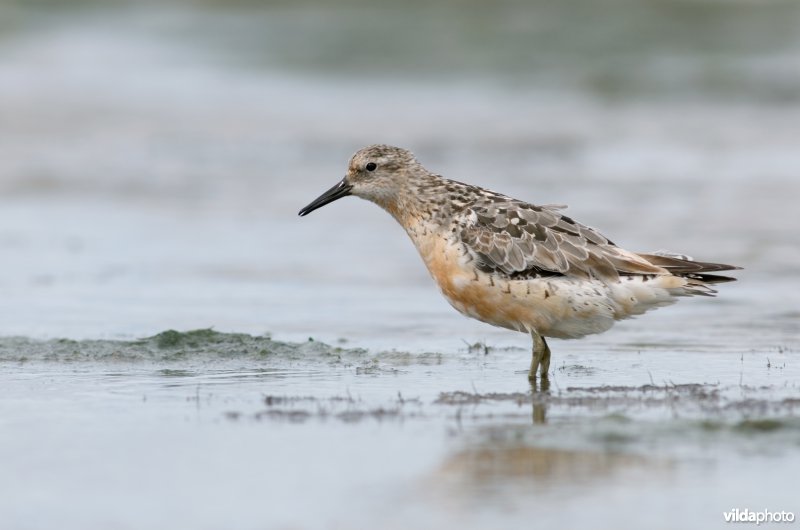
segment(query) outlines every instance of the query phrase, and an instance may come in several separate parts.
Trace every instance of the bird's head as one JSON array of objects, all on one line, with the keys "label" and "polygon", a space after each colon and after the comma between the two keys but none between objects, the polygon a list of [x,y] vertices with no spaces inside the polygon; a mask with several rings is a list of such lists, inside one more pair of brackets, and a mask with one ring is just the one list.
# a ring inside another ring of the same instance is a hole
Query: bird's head
[{"label": "bird's head", "polygon": [[338,183],[300,211],[299,215],[304,216],[321,207],[345,196],[352,195],[375,202],[385,208],[391,208],[395,203],[399,194],[407,184],[409,178],[418,173],[425,171],[410,151],[401,148],[385,145],[372,145],[356,152],[351,159],[345,177]]}]

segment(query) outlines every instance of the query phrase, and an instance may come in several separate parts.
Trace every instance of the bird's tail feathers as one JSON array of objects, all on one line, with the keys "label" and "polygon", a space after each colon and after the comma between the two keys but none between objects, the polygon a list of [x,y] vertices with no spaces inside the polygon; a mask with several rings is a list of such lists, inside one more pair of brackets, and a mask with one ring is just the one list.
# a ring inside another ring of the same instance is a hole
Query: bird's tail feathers
[{"label": "bird's tail feathers", "polygon": [[740,270],[741,267],[725,264],[695,261],[692,257],[662,250],[651,253],[639,253],[638,255],[652,264],[664,268],[673,275],[687,280],[683,287],[684,295],[714,296],[717,291],[708,285],[712,284],[723,283],[737,280],[734,277],[716,274],[721,271]]}]

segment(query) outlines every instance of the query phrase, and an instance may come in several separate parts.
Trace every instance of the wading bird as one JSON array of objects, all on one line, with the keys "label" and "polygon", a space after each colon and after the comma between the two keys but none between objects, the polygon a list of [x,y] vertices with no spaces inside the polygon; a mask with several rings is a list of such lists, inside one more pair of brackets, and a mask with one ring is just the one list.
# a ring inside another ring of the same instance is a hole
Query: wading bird
[{"label": "wading bird", "polygon": [[351,158],[346,177],[299,212],[301,217],[344,196],[353,195],[374,202],[392,215],[405,229],[446,299],[460,313],[497,326],[530,334],[534,342],[529,377],[533,381],[538,371],[543,379],[547,378],[551,354],[545,337],[568,339],[606,331],[616,322],[674,302],[679,296],[712,296],[717,292],[709,285],[735,280],[715,273],[740,267],[695,261],[687,256],[663,252],[639,253],[622,249],[594,229],[581,224],[560,212],[561,206],[531,204],[486,189],[445,178],[427,171],[408,150],[385,145],[374,145],[361,149]]}]

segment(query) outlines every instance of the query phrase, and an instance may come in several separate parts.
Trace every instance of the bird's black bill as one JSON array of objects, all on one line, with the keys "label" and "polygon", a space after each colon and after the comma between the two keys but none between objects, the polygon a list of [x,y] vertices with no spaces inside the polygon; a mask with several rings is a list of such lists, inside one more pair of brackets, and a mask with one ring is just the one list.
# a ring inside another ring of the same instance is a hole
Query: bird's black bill
[{"label": "bird's black bill", "polygon": [[304,216],[321,207],[343,197],[350,195],[352,188],[352,186],[346,183],[344,179],[338,183],[315,200],[299,211],[299,216]]}]

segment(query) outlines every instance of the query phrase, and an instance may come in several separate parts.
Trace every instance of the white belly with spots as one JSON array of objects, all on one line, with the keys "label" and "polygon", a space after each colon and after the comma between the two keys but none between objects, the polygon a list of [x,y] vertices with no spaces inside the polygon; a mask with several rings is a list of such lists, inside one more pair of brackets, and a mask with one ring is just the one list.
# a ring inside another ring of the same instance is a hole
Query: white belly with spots
[{"label": "white belly with spots", "polygon": [[641,314],[649,310],[676,302],[675,290],[664,285],[676,285],[683,282],[681,278],[668,277],[651,279],[645,282],[641,277],[623,278],[618,282],[609,284],[602,281],[560,277],[515,281],[505,281],[479,272],[471,278],[462,275],[441,291],[457,310],[466,315],[494,325],[524,332],[534,331],[546,337],[567,338],[577,338],[606,331],[612,327],[615,321]]}]

